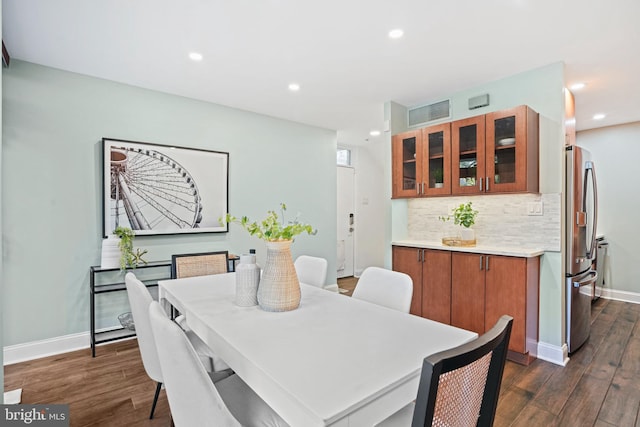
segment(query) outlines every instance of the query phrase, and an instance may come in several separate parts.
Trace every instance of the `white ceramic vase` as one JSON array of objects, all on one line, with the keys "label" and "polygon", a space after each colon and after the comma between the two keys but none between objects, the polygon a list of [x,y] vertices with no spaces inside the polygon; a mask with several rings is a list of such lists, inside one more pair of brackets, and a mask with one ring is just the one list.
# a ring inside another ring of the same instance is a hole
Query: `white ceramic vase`
[{"label": "white ceramic vase", "polygon": [[244,307],[254,306],[258,304],[257,295],[260,278],[260,269],[256,263],[256,257],[254,253],[250,255],[240,255],[240,262],[236,267],[236,294],[235,299],[236,305]]},{"label": "white ceramic vase", "polygon": [[258,303],[261,308],[266,311],[278,312],[294,310],[299,306],[301,295],[299,283],[291,254],[291,240],[267,242],[267,257],[258,289]]},{"label": "white ceramic vase", "polygon": [[462,227],[460,231],[461,240],[466,241],[471,241],[475,240],[475,233],[473,229],[465,227]]},{"label": "white ceramic vase", "polygon": [[121,239],[115,235],[110,235],[105,239],[103,239],[102,245],[101,258],[101,262],[100,266],[104,269],[111,268],[119,268],[120,264],[121,250],[120,252],[119,244]]}]

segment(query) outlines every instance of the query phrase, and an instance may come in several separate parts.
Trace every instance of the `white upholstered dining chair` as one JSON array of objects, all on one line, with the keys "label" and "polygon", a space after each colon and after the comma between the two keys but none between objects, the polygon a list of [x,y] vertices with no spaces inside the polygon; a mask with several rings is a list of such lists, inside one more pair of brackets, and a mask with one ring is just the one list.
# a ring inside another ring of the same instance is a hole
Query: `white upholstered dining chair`
[{"label": "white upholstered dining chair", "polygon": [[[134,321],[138,344],[144,368],[148,376],[157,383],[155,394],[149,418],[152,420],[163,381],[163,375],[157,353],[156,345],[149,321],[149,305],[154,300],[146,287],[131,271],[125,275],[125,284],[132,314]],[[200,355],[200,361],[205,369],[213,371],[215,367],[212,359],[215,355],[204,342],[197,337],[191,330],[187,334],[189,340],[190,339]],[[220,372],[227,371],[226,367]]]},{"label": "white upholstered dining chair", "polygon": [[239,427],[268,426],[279,427],[288,425],[260,397],[235,374],[214,383],[202,366],[194,349],[181,328],[166,317],[159,303],[153,302],[149,308],[149,314],[165,382],[165,386],[173,421],[176,427],[209,426],[230,426]]},{"label": "white upholstered dining chair", "polygon": [[407,274],[377,267],[369,267],[364,270],[359,279],[353,292],[352,297],[404,312],[409,313],[410,309],[413,292],[413,281]]},{"label": "white upholstered dining chair", "polygon": [[294,265],[299,282],[311,285],[335,292],[339,291],[338,284],[325,285],[327,276],[328,264],[327,260],[323,258],[305,255],[300,255],[295,260]]}]

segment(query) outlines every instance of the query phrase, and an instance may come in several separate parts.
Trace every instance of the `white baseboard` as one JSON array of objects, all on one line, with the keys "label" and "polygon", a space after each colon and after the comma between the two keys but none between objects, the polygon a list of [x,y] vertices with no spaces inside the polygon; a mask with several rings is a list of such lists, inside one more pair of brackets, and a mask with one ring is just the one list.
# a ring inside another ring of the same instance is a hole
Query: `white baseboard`
[{"label": "white baseboard", "polygon": [[603,288],[601,296],[602,298],[620,301],[633,303],[640,304],[640,293],[627,291],[622,291],[613,289]]},{"label": "white baseboard", "polygon": [[537,349],[537,358],[543,360],[562,366],[566,366],[569,360],[568,353],[568,348],[566,344],[559,346],[553,345],[539,341]]},{"label": "white baseboard", "polygon": [[[90,332],[83,332],[81,333],[73,334],[9,346],[3,347],[3,362],[4,366],[13,364],[41,358],[70,352],[90,348]],[[95,332],[105,332],[119,327],[110,327],[101,329]],[[109,343],[108,342],[98,344],[98,346]],[[135,337],[122,338],[125,339],[132,339]]]},{"label": "white baseboard", "polygon": [[9,365],[26,361],[83,349],[90,347],[90,335],[88,331],[82,333],[74,334],[31,342],[3,347],[3,361],[4,365]]}]

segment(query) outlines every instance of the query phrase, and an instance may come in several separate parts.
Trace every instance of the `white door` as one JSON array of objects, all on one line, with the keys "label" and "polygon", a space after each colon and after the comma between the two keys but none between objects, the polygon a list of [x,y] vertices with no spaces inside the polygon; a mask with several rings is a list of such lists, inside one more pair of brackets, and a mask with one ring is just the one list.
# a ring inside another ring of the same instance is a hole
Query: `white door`
[{"label": "white door", "polygon": [[337,278],[354,276],[354,241],[355,219],[354,202],[355,198],[354,191],[354,169],[350,167],[343,167],[337,166]]}]

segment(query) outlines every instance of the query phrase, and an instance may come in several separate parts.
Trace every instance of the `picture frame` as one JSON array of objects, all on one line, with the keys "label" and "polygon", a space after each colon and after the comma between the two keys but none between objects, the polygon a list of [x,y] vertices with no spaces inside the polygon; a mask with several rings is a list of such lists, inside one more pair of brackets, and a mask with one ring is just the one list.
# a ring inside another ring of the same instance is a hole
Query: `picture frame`
[{"label": "picture frame", "polygon": [[131,228],[136,236],[228,232],[228,224],[221,225],[217,220],[228,212],[228,177],[229,153],[225,152],[108,138],[102,138],[103,151],[103,238],[112,233],[119,226]]}]

